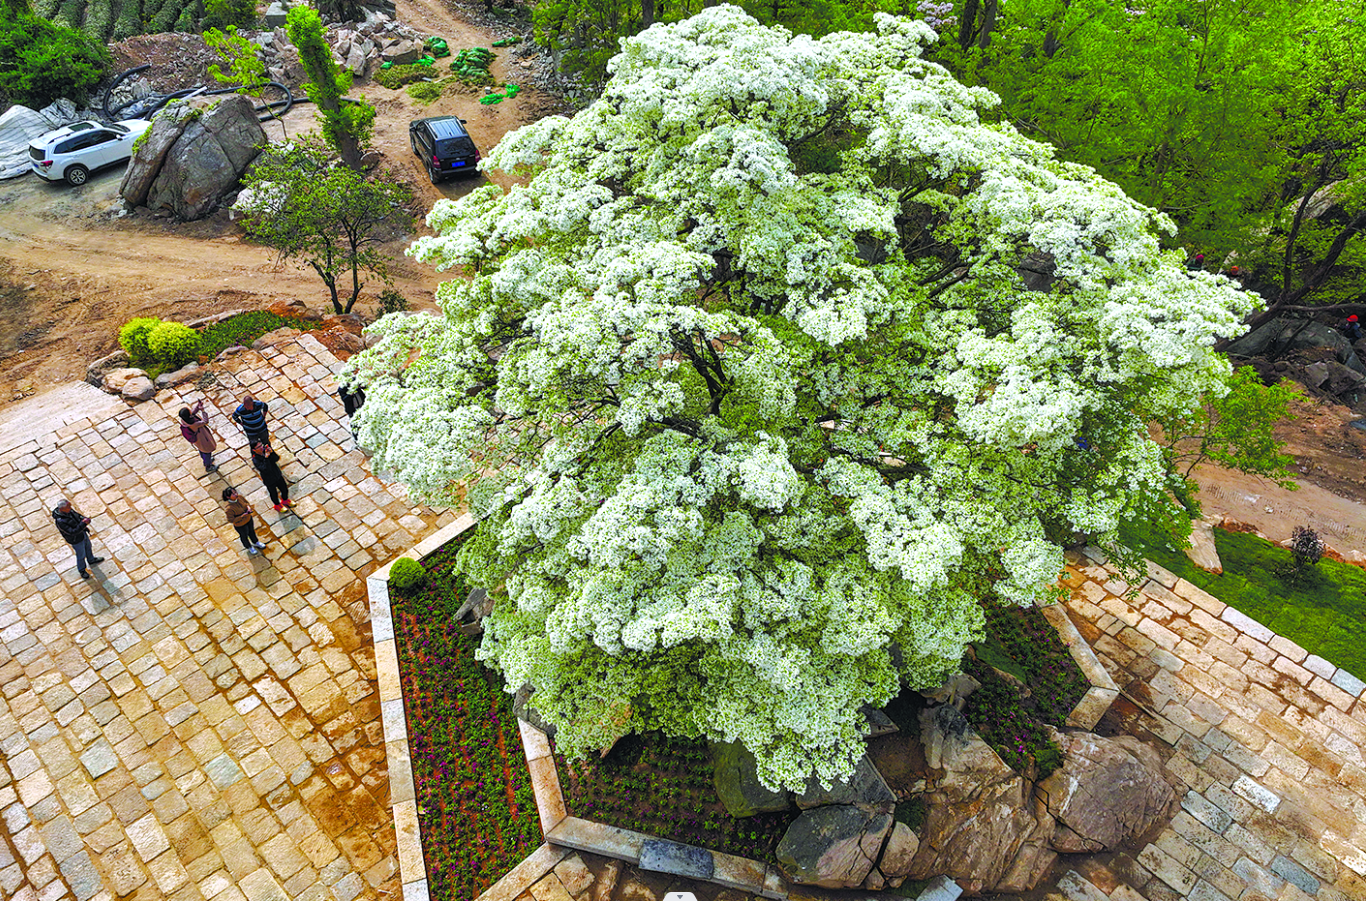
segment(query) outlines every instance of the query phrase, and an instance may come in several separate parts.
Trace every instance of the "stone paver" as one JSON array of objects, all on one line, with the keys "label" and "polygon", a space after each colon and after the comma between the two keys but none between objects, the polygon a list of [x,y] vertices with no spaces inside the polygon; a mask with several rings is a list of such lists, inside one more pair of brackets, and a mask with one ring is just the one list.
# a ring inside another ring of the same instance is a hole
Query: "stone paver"
[{"label": "stone paver", "polygon": [[1117,573],[1100,552],[1088,548],[1085,555],[1073,554],[1065,582],[1072,589],[1067,611],[1122,691],[1109,716],[1127,730],[1154,742],[1167,758],[1166,768],[1184,789],[1180,810],[1166,830],[1138,853],[1122,853],[1085,876],[1073,872],[1056,884],[1050,897],[1163,901],[1274,901],[1309,898],[1335,901],[1366,900],[1366,709],[1361,682],[1157,566],[1132,598],[1114,583]]},{"label": "stone paver", "polygon": [[[396,897],[399,884],[374,657],[363,577],[453,517],[414,507],[400,489],[374,476],[349,434],[331,383],[336,361],[314,338],[303,336],[213,366],[209,378],[168,391],[139,406],[93,404],[95,419],[43,414],[16,441],[11,409],[0,457],[0,897],[19,899],[334,899]],[[273,436],[298,503],[296,516],[275,514],[246,458],[244,437],[226,416],[247,390],[270,402]],[[92,520],[96,552],[106,557],[89,583],[77,578],[72,552],[57,533],[49,510],[64,493]],[[219,442],[219,475],[207,476],[173,420],[180,406],[206,396]],[[263,557],[246,557],[221,511],[219,494],[226,483],[242,489],[259,515],[257,532],[270,544]]]}]

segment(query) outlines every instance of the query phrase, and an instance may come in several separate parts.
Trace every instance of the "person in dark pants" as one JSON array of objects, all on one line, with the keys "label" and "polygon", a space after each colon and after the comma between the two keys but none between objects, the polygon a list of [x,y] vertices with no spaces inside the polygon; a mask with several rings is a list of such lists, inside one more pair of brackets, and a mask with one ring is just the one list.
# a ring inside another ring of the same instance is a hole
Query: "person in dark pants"
[{"label": "person in dark pants", "polygon": [[248,555],[258,555],[265,546],[258,538],[254,529],[253,512],[245,499],[232,488],[227,486],[222,493],[222,497],[225,502],[225,513],[229,521],[235,528]]},{"label": "person in dark pants", "polygon": [[91,578],[86,564],[102,563],[105,558],[94,555],[88,528],[91,521],[89,517],[85,517],[76,511],[69,500],[63,498],[54,510],[54,520],[63,537],[75,550],[78,572],[81,578],[87,579]]},{"label": "person in dark pants", "polygon": [[252,445],[252,464],[257,470],[270,495],[274,510],[280,511],[287,505],[291,507],[295,504],[289,497],[289,488],[278,465],[279,455],[265,442],[257,442]]},{"label": "person in dark pants", "polygon": [[264,402],[255,399],[252,395],[248,394],[232,414],[232,418],[240,425],[246,435],[249,445],[269,441],[269,431],[267,423],[268,405]]},{"label": "person in dark pants", "polygon": [[194,408],[184,407],[179,412],[182,436],[198,450],[207,474],[216,471],[217,467],[212,461],[213,454],[217,447],[217,442],[207,422],[207,418],[204,414],[204,402],[201,398]]},{"label": "person in dark pants", "polygon": [[352,417],[362,406],[365,400],[364,390],[358,385],[352,389],[342,383],[338,383],[338,395],[343,404],[345,413],[348,418]]}]

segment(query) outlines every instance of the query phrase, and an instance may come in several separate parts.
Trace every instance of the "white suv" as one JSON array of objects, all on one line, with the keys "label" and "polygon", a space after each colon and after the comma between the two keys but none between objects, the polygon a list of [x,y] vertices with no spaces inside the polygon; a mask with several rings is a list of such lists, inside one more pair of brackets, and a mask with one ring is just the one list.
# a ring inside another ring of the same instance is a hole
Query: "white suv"
[{"label": "white suv", "polygon": [[36,174],[49,181],[63,180],[74,186],[84,184],[92,171],[105,166],[124,162],[131,157],[133,144],[150,126],[150,120],[130,119],[107,125],[94,121],[78,123],[48,133],[30,144],[31,167]]}]

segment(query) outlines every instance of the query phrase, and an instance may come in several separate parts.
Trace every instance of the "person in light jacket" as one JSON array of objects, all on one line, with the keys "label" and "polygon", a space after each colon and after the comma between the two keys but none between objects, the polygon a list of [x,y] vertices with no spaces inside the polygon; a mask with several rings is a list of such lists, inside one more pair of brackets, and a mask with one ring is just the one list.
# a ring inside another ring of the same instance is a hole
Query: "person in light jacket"
[{"label": "person in light jacket", "polygon": [[206,473],[216,472],[217,467],[213,462],[213,454],[217,447],[217,441],[207,423],[207,418],[204,414],[204,402],[202,398],[193,408],[184,407],[178,412],[181,423],[181,434],[200,454]]}]

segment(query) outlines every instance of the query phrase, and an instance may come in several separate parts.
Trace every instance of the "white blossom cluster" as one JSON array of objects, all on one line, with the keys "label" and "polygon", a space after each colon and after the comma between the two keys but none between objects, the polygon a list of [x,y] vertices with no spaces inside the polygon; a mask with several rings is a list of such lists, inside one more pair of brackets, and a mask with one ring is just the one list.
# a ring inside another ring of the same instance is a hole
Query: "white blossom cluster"
[{"label": "white blossom cluster", "polygon": [[1061,544],[1079,532],[1104,539],[1163,495],[1170,476],[1145,424],[1165,411],[1189,408],[1220,382],[1215,338],[1234,333],[1253,300],[1220,277],[1187,272],[1157,236],[1171,224],[1084,168],[1055,161],[1049,149],[976,117],[995,97],[961,85],[919,53],[936,35],[925,23],[878,16],[876,33],[797,38],[724,5],[625,41],[602,98],[573,118],[551,117],[508,135],[483,164],[530,176],[506,193],[492,185],[435,206],[412,254],[456,276],[436,292],[443,315],[389,315],[374,327],[384,340],[348,364],[369,397],[358,418],[362,442],[420,498],[471,505],[483,524],[461,553],[461,566],[498,596],[481,651],[513,690],[529,682],[567,753],[590,752],[632,729],[743,741],[768,783],[793,786],[846,773],[860,752],[858,707],[943,679],[981,629],[983,598],[1023,605],[1041,600],[1062,566]]}]

